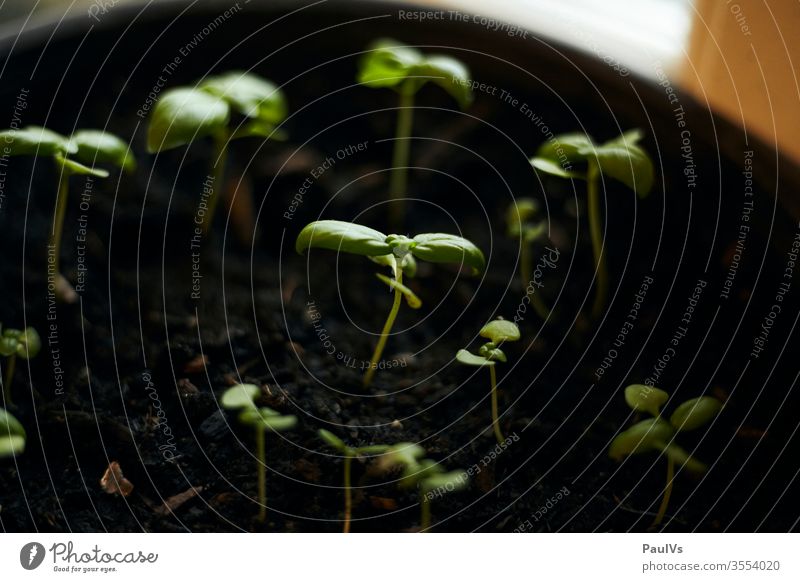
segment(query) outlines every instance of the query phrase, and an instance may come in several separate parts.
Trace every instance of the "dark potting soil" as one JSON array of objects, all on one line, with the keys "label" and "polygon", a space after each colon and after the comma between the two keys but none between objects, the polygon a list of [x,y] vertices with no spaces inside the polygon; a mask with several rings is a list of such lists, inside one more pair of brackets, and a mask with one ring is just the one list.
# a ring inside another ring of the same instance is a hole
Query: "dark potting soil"
[{"label": "dark potting soil", "polygon": [[[650,379],[673,395],[672,404],[709,392],[727,403],[709,430],[680,435],[680,443],[711,467],[703,476],[678,474],[666,522],[666,531],[785,531],[796,528],[798,452],[796,374],[798,295],[791,254],[798,226],[759,175],[774,172],[774,155],[681,98],[687,114],[681,127],[662,88],[611,79],[601,63],[583,62],[593,76],[565,82],[553,69],[559,58],[541,47],[542,59],[506,62],[512,47],[484,55],[485,35],[455,28],[452,52],[498,92],[481,92],[465,115],[435,86],[420,91],[415,120],[406,233],[443,231],[465,235],[485,251],[489,266],[484,276],[472,277],[449,266],[423,264],[409,284],[424,302],[418,311],[403,306],[373,386],[362,389],[362,372],[392,301],[369,260],[316,250],[301,258],[293,250],[295,235],[308,221],[331,217],[386,229],[388,172],[396,102],[392,93],[353,86],[356,55],[371,37],[323,31],[315,42],[326,54],[305,49],[293,59],[259,64],[255,71],[284,84],[294,114],[287,121],[288,142],[233,143],[227,185],[252,192],[256,206],[254,242],[219,215],[211,236],[194,245],[194,224],[210,151],[209,143],[155,156],[144,155],[144,123],[136,116],[158,70],[208,14],[184,16],[133,69],[130,54],[110,53],[117,66],[100,67],[94,55],[113,44],[114,28],[93,31],[85,48],[69,36],[45,50],[49,68],[75,54],[78,69],[67,76],[69,87],[81,87],[89,71],[101,71],[80,108],[46,79],[32,81],[24,120],[68,133],[72,126],[104,127],[132,139],[140,163],[136,176],[73,182],[61,263],[69,280],[84,284],[77,305],[52,304],[47,290],[45,245],[52,215],[54,175],[47,162],[10,158],[0,221],[2,301],[0,319],[7,326],[35,325],[46,342],[37,359],[17,365],[12,411],[29,431],[25,454],[0,463],[0,524],[5,531],[340,531],[343,502],[340,460],[316,436],[325,427],[352,444],[418,442],[446,468],[470,470],[470,487],[434,500],[436,531],[646,531],[658,507],[667,469],[663,458],[646,454],[616,464],[606,454],[613,435],[636,420],[621,397],[625,385]],[[643,201],[614,181],[605,181],[606,246],[612,283],[611,304],[601,320],[590,320],[593,271],[582,184],[538,179],[526,160],[548,136],[543,127],[556,133],[582,128],[602,141],[631,126],[645,129],[647,149],[657,161],[657,186]],[[297,429],[268,437],[268,521],[256,523],[256,477],[251,434],[219,408],[217,398],[228,385],[241,381],[262,385],[261,403],[299,418]],[[417,497],[366,461],[354,465],[354,531],[405,531],[418,525]],[[503,216],[514,197],[537,197],[548,210],[549,240],[534,253],[552,317],[544,322],[522,301],[517,244],[506,237]],[[495,316],[519,319],[523,340],[505,346],[510,362],[498,367],[506,447],[497,447],[491,431],[488,374],[453,362],[458,348],[479,346],[479,327]],[[260,20],[217,31],[169,79],[175,85],[201,77],[231,39]],[[248,40],[276,47],[302,30],[321,30],[331,15],[317,12],[276,33]],[[105,493],[98,482],[112,460],[135,487],[127,498]],[[374,31],[434,45],[435,28],[393,29],[378,23]],[[30,48],[8,62],[12,77],[20,77],[42,51]],[[214,68],[250,68],[254,61],[242,48]],[[20,84],[3,88],[3,111],[13,106]],[[143,22],[134,31],[145,40],[155,34]],[[755,177],[753,197],[747,193],[750,163]]]}]

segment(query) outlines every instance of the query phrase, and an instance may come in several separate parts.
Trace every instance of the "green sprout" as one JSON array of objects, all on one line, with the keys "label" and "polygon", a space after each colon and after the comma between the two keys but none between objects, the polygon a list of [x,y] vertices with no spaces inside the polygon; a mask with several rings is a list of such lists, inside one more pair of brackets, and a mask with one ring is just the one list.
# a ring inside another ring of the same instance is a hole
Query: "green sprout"
[{"label": "green sprout", "polygon": [[402,227],[405,212],[403,200],[406,195],[408,170],[415,95],[419,89],[429,81],[437,84],[454,97],[462,109],[466,109],[473,100],[468,69],[464,64],[450,56],[433,54],[428,55],[392,39],[380,39],[371,44],[361,60],[357,77],[358,82],[372,88],[393,88],[399,95],[398,113],[390,185],[390,195],[393,202],[390,219],[392,227],[398,229]]},{"label": "green sprout", "polygon": [[[581,133],[573,133],[556,136],[541,146],[530,162],[536,170],[556,177],[585,180],[587,184],[588,214],[591,242],[593,250],[597,281],[592,313],[595,318],[599,317],[606,304],[608,293],[608,276],[603,244],[603,234],[600,193],[600,176],[604,174],[621,182],[630,188],[642,199],[648,195],[654,183],[654,169],[652,160],[639,143],[643,136],[641,130],[632,130],[600,145],[595,144],[589,135]],[[571,164],[579,164],[586,167],[581,170],[571,170]]]},{"label": "green sprout", "polygon": [[23,453],[26,445],[26,432],[20,422],[3,408],[0,408],[0,458],[12,456]]},{"label": "green sprout", "polygon": [[518,341],[520,337],[520,331],[517,325],[512,322],[502,319],[497,319],[488,323],[480,330],[479,335],[489,340],[479,350],[478,356],[465,349],[461,349],[456,353],[456,358],[460,363],[471,366],[489,368],[491,387],[491,402],[493,430],[498,443],[502,444],[505,440],[500,429],[498,409],[498,395],[495,365],[496,361],[507,362],[506,354],[499,348],[503,343],[509,341]]},{"label": "green sprout", "polygon": [[331,446],[343,455],[343,483],[345,499],[344,512],[344,520],[343,533],[350,533],[352,514],[352,495],[351,468],[353,459],[363,456],[380,455],[386,452],[391,448],[387,445],[369,445],[358,447],[351,447],[347,445],[338,437],[329,431],[321,428],[318,432],[321,439]]},{"label": "green sprout", "polygon": [[539,293],[531,293],[529,289],[531,285],[532,253],[532,245],[546,236],[546,224],[544,220],[539,219],[540,210],[538,201],[530,198],[519,198],[508,209],[506,214],[507,232],[507,237],[520,241],[520,277],[523,289],[529,297],[536,313],[543,319],[548,319],[550,311],[545,302]]},{"label": "green sprout", "polygon": [[56,290],[60,300],[65,300],[74,295],[74,290],[60,272],[60,248],[68,198],[69,178],[74,175],[84,175],[101,178],[107,178],[109,174],[105,169],[95,168],[95,164],[105,164],[122,168],[127,172],[135,170],[136,162],[126,143],[112,134],[98,130],[80,130],[68,138],[42,127],[29,126],[18,130],[11,129],[0,131],[0,140],[7,144],[7,154],[43,157],[49,157],[54,160],[59,177],[59,181],[52,235],[50,243],[53,250],[53,266],[57,279]]},{"label": "green sprout", "polygon": [[722,409],[723,403],[716,398],[704,396],[687,400],[678,406],[667,421],[662,418],[660,409],[669,399],[669,393],[654,387],[640,384],[632,384],[625,389],[625,399],[630,408],[637,412],[646,412],[654,417],[639,422],[617,435],[610,445],[609,456],[618,462],[627,455],[657,452],[665,455],[667,459],[667,471],[666,484],[659,509],[650,528],[656,528],[662,521],[667,509],[672,491],[676,463],[692,473],[704,473],[708,468],[673,441],[679,432],[698,429],[712,420]]},{"label": "green sprout", "polygon": [[407,442],[391,445],[379,460],[379,467],[384,471],[400,470],[399,487],[406,489],[417,488],[419,494],[420,510],[420,531],[425,532],[431,529],[431,501],[447,493],[463,489],[467,486],[469,479],[467,472],[460,470],[456,470],[448,472],[438,463],[432,459],[424,458],[425,450],[419,445]]},{"label": "green sprout", "polygon": [[422,302],[403,282],[404,275],[414,277],[416,270],[416,259],[439,263],[449,263],[465,265],[471,268],[474,273],[481,273],[485,268],[485,259],[482,252],[470,241],[458,236],[440,233],[419,234],[411,238],[397,234],[386,235],[376,230],[357,224],[333,220],[314,221],[305,226],[299,234],[296,243],[296,251],[302,255],[308,248],[320,248],[366,256],[378,264],[391,267],[393,278],[377,273],[378,278],[389,286],[394,292],[394,301],[382,331],[363,381],[365,388],[371,383],[404,296],[410,308],[419,308]]},{"label": "green sprout", "polygon": [[259,509],[258,520],[263,523],[266,518],[266,472],[265,433],[269,430],[277,433],[291,429],[297,424],[297,418],[293,415],[282,415],[278,412],[268,407],[256,407],[255,401],[260,393],[260,388],[252,384],[236,384],[224,392],[220,401],[222,407],[229,410],[240,410],[238,418],[242,424],[253,427],[255,431],[256,453],[258,465],[258,495]]},{"label": "green sprout", "polygon": [[41,341],[36,329],[29,327],[24,330],[10,329],[3,330],[0,336],[0,356],[6,357],[6,368],[3,380],[3,396],[6,407],[12,403],[11,386],[14,375],[17,357],[28,360],[36,356],[41,348]]},{"label": "green sprout", "polygon": [[[211,183],[207,196],[207,213],[202,224],[203,232],[207,233],[212,223],[224,174],[228,147],[231,140],[247,137],[258,137],[268,139],[284,139],[284,134],[276,127],[287,117],[288,109],[284,94],[275,84],[254,74],[242,71],[232,71],[221,75],[208,77],[195,87],[178,87],[166,91],[157,102],[150,117],[147,135],[147,148],[149,153],[157,153],[190,144],[195,140],[207,137],[213,137],[214,149],[211,161]],[[232,112],[243,116],[247,120],[234,129],[229,126]]]}]

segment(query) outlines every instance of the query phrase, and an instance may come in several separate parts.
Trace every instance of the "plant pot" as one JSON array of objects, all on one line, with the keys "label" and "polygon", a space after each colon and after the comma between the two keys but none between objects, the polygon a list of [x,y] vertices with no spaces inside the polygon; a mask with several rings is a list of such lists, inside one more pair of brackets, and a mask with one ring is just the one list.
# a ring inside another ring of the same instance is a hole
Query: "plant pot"
[{"label": "plant pot", "polygon": [[[112,8],[105,14],[52,24],[0,42],[5,61],[0,107],[20,113],[21,124],[43,125],[66,134],[79,127],[107,128],[130,141],[140,163],[136,176],[73,183],[61,262],[70,281],[83,281],[78,304],[54,304],[48,294],[46,246],[56,185],[48,163],[11,158],[0,213],[4,292],[0,321],[35,326],[48,341],[36,360],[18,366],[15,413],[29,431],[28,449],[14,464],[0,463],[1,520],[6,531],[339,531],[341,527],[340,461],[316,436],[326,427],[354,444],[416,441],[445,466],[470,471],[471,488],[434,501],[436,531],[646,531],[664,488],[664,460],[653,454],[615,463],[606,455],[611,438],[633,420],[621,397],[624,385],[649,379],[681,400],[709,392],[726,399],[725,409],[708,431],[680,438],[710,469],[701,477],[678,474],[665,528],[670,531],[789,531],[796,518],[796,363],[797,293],[787,270],[800,216],[797,167],[671,86],[625,75],[587,54],[535,37],[510,37],[465,20],[398,21],[399,4],[356,2],[243,4],[170,2]],[[467,63],[480,88],[472,108],[462,113],[436,86],[424,87],[416,102],[408,231],[460,233],[480,245],[490,263],[485,276],[473,279],[423,262],[413,287],[425,304],[419,312],[403,309],[375,384],[364,392],[359,362],[368,358],[391,301],[369,262],[315,250],[303,258],[292,250],[297,232],[312,219],[335,218],[385,228],[388,173],[396,103],[394,92],[355,85],[357,58],[380,35],[451,54]],[[164,89],[229,69],[250,69],[281,84],[289,99],[288,142],[236,143],[226,181],[254,196],[252,245],[222,215],[194,257],[194,221],[211,148],[206,142],[151,157],[144,149],[148,109]],[[605,242],[612,283],[608,311],[597,321],[587,316],[594,277],[581,184],[538,178],[527,160],[551,134],[582,130],[602,140],[635,126],[644,129],[645,147],[656,158],[657,187],[643,201],[614,181],[605,182]],[[506,238],[503,217],[510,202],[524,195],[546,201],[554,263],[545,273],[542,292],[555,311],[546,322],[520,307],[524,291],[517,280],[518,245]],[[267,437],[268,518],[257,523],[252,436],[218,408],[217,396],[237,380],[260,384],[264,404],[300,418],[297,430]],[[488,379],[453,362],[458,348],[478,346],[477,330],[495,316],[519,319],[524,339],[508,348],[509,363],[498,367],[506,447],[496,448],[490,429]],[[412,530],[418,520],[415,492],[398,490],[395,476],[376,475],[374,464],[358,462],[353,531]],[[96,483],[113,460],[135,487],[126,498],[104,492]]]}]

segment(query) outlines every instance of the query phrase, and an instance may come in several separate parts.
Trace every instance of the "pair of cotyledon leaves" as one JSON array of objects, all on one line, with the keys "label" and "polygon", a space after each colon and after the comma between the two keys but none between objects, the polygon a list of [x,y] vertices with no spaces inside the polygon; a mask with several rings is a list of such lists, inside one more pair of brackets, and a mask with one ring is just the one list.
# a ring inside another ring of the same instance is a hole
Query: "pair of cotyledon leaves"
[{"label": "pair of cotyledon leaves", "polygon": [[26,432],[20,422],[12,415],[2,408],[0,408],[0,458],[8,456],[12,456],[24,452],[26,440]]},{"label": "pair of cotyledon leaves", "polygon": [[366,445],[359,447],[352,447],[348,445],[341,439],[331,432],[325,429],[319,429],[318,433],[321,439],[338,451],[344,455],[352,457],[363,455],[379,455],[385,453],[390,450],[390,445]]},{"label": "pair of cotyledon leaves", "polygon": [[467,350],[461,348],[456,355],[456,359],[462,364],[479,367],[488,366],[494,366],[496,361],[507,362],[504,352],[499,347],[503,342],[517,341],[521,338],[519,327],[513,322],[501,319],[497,319],[488,323],[480,330],[479,335],[490,341],[481,347],[478,355],[473,354]]},{"label": "pair of cotyledon leaves", "polygon": [[416,443],[402,442],[389,446],[378,462],[380,468],[385,471],[391,470],[398,467],[402,470],[399,483],[400,487],[409,488],[418,486],[423,494],[438,489],[447,492],[463,489],[468,483],[468,474],[460,469],[448,472],[437,462],[431,459],[425,458],[426,450]]},{"label": "pair of cotyledon leaves", "polygon": [[230,135],[230,139],[251,136],[278,139],[283,136],[275,127],[285,119],[288,112],[287,102],[283,93],[275,84],[254,74],[241,71],[232,71],[221,75],[209,77],[194,87],[180,87],[166,91],[158,100],[151,115],[148,128],[147,147],[150,154],[179,147],[206,136],[217,136],[226,131],[233,110],[248,119]]},{"label": "pair of cotyledon leaves", "polygon": [[408,90],[413,94],[427,82],[432,82],[440,86],[456,99],[462,109],[468,107],[473,98],[470,87],[469,72],[465,65],[450,56],[433,54],[427,55],[414,48],[410,47],[391,39],[381,39],[371,44],[361,61],[357,78],[359,82],[370,87],[380,88],[384,87],[402,91]]},{"label": "pair of cotyledon leaves", "polygon": [[109,175],[107,171],[100,168],[89,167],[97,163],[114,165],[130,172],[136,168],[135,159],[127,144],[112,134],[99,130],[80,130],[67,137],[40,126],[29,126],[19,129],[10,129],[0,132],[0,142],[6,144],[9,155],[28,155],[54,157],[61,163],[67,172],[104,178]]},{"label": "pair of cotyledon leaves", "polygon": [[0,356],[6,357],[13,356],[18,356],[24,359],[29,359],[35,357],[39,352],[41,348],[41,340],[37,331],[33,327],[29,327],[24,330],[10,329],[5,329],[0,336]]},{"label": "pair of cotyledon leaves", "polygon": [[401,260],[410,255],[418,259],[439,263],[450,263],[467,265],[476,273],[482,273],[486,265],[484,255],[472,242],[459,236],[442,233],[434,233],[420,234],[410,238],[400,235],[387,235],[369,227],[348,222],[333,220],[323,220],[310,223],[303,228],[297,237],[296,246],[297,253],[303,254],[308,248],[320,248],[371,257],[378,257],[391,255]]},{"label": "pair of cotyledon leaves", "polygon": [[297,418],[293,415],[282,415],[277,411],[267,407],[259,407],[255,406],[255,400],[261,392],[258,386],[251,384],[237,384],[228,389],[223,393],[220,403],[224,409],[239,410],[239,421],[246,425],[253,426],[261,430],[268,429],[277,432],[288,430],[296,426]]},{"label": "pair of cotyledon leaves", "polygon": [[[654,166],[649,156],[639,144],[643,136],[641,130],[631,130],[614,139],[598,145],[587,134],[575,133],[559,135],[544,143],[530,161],[534,168],[547,174],[565,178],[587,179],[587,172],[571,169],[572,164],[596,163],[600,172],[624,183],[640,197],[646,196],[650,191],[654,182]],[[564,167],[564,162],[569,163],[569,170]]]},{"label": "pair of cotyledon leaves", "polygon": [[707,424],[719,413],[723,405],[718,399],[706,396],[691,399],[684,402],[678,406],[667,421],[660,416],[660,409],[669,399],[669,393],[651,386],[635,384],[625,388],[625,400],[633,410],[651,413],[654,417],[635,424],[620,434],[613,440],[609,450],[609,456],[617,461],[628,454],[637,454],[655,451],[663,452],[675,462],[694,472],[703,472],[707,469],[704,464],[690,456],[686,451],[672,442],[678,432],[694,430]]}]

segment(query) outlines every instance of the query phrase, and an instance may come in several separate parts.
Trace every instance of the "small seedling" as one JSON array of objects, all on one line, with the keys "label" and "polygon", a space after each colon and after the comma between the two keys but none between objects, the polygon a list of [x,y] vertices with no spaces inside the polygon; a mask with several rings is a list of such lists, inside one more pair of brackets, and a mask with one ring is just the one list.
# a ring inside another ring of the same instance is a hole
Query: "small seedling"
[{"label": "small seedling", "polygon": [[462,109],[466,109],[473,100],[468,70],[464,64],[452,57],[444,55],[426,55],[415,49],[391,39],[381,39],[372,44],[361,60],[357,77],[358,82],[373,88],[393,88],[399,95],[398,113],[390,185],[390,195],[393,202],[390,219],[392,228],[402,229],[405,210],[403,200],[406,195],[409,158],[415,94],[429,81],[437,84],[454,97]]},{"label": "small seedling", "polygon": [[705,396],[687,400],[678,406],[667,421],[661,417],[661,408],[669,399],[669,393],[654,387],[634,383],[625,389],[625,399],[630,408],[637,412],[646,412],[654,417],[635,424],[615,437],[609,448],[609,456],[617,462],[631,454],[657,452],[665,455],[667,459],[667,479],[660,506],[651,528],[655,528],[662,522],[668,506],[672,490],[676,463],[693,473],[704,473],[708,468],[673,441],[679,432],[697,429],[709,423],[722,409],[723,403],[716,398]]},{"label": "small seedling", "polygon": [[539,203],[535,200],[530,198],[519,198],[509,207],[506,214],[507,232],[508,237],[519,241],[520,247],[520,277],[522,286],[530,300],[537,314],[543,319],[548,319],[550,311],[545,302],[539,293],[529,291],[532,281],[532,248],[534,243],[543,239],[546,235],[547,228],[545,221],[540,219]]},{"label": "small seedling", "polygon": [[488,367],[490,373],[491,389],[491,401],[493,430],[498,443],[502,444],[506,440],[503,436],[499,425],[498,402],[498,395],[496,377],[495,362],[507,362],[506,354],[499,348],[503,343],[509,341],[516,341],[520,339],[520,332],[518,326],[512,322],[501,319],[497,319],[485,325],[480,332],[480,336],[490,340],[479,349],[478,355],[473,354],[467,350],[461,348],[456,355],[456,359],[462,364],[479,367]]},{"label": "small seedling", "polygon": [[69,178],[74,175],[84,175],[101,178],[107,178],[109,174],[105,169],[95,168],[95,164],[105,164],[122,168],[130,173],[136,166],[135,158],[124,141],[109,133],[97,130],[80,130],[68,138],[42,127],[29,126],[18,130],[11,129],[0,132],[0,140],[7,144],[7,155],[22,155],[52,158],[55,162],[59,180],[52,234],[50,244],[53,249],[52,253],[54,272],[57,278],[55,286],[58,297],[62,300],[74,300],[75,292],[60,272],[60,248],[68,198]]},{"label": "small seedling", "polygon": [[282,415],[278,412],[268,407],[256,407],[255,401],[260,393],[259,387],[252,384],[238,384],[224,391],[220,402],[222,407],[229,410],[240,410],[238,418],[242,424],[253,427],[255,431],[256,453],[258,465],[258,483],[259,521],[264,522],[266,518],[266,472],[265,433],[269,430],[275,432],[282,432],[293,428],[297,422],[297,418],[292,415]]},{"label": "small seedling", "polygon": [[343,455],[343,484],[345,497],[343,533],[350,533],[352,513],[352,497],[351,468],[353,459],[363,456],[381,455],[391,448],[387,445],[369,445],[358,447],[351,447],[347,445],[333,433],[324,429],[318,431],[319,437]]},{"label": "small seedling", "polygon": [[[654,181],[653,161],[639,143],[643,136],[641,130],[631,130],[610,141],[597,145],[587,134],[575,133],[560,135],[542,145],[535,156],[530,161],[535,169],[546,174],[569,179],[581,179],[587,182],[588,214],[591,241],[597,276],[596,292],[592,310],[593,317],[599,317],[606,304],[608,292],[608,276],[603,246],[603,232],[600,193],[600,178],[603,174],[620,181],[629,187],[641,198],[648,196]],[[586,165],[584,170],[572,170],[571,164]]]},{"label": "small seedling", "polygon": [[[247,137],[258,137],[268,139],[284,139],[284,135],[277,127],[286,117],[288,110],[284,94],[275,84],[254,74],[242,71],[232,71],[221,75],[209,77],[194,87],[178,87],[166,91],[157,102],[150,117],[147,136],[147,148],[149,153],[157,153],[190,144],[195,140],[211,136],[215,144],[211,160],[211,187],[205,192],[207,208],[202,225],[203,232],[207,233],[211,226],[224,176],[228,145],[232,140]],[[244,116],[246,120],[233,129],[229,125],[232,113]]]},{"label": "small seedling", "polygon": [[12,415],[2,408],[0,408],[0,458],[5,457],[14,456],[23,453],[26,445],[26,432],[20,422]]},{"label": "small seedling", "polygon": [[323,220],[310,223],[303,228],[296,241],[296,251],[302,255],[308,248],[320,248],[366,256],[377,263],[392,268],[393,279],[379,273],[376,276],[394,291],[394,302],[382,331],[363,381],[365,387],[371,383],[404,296],[410,308],[419,308],[422,302],[403,282],[403,275],[413,277],[416,271],[415,258],[436,263],[449,263],[465,265],[471,268],[474,274],[482,272],[485,267],[485,260],[482,252],[471,242],[461,237],[440,233],[420,234],[410,238],[397,234],[386,235],[376,230],[358,224],[332,220]]},{"label": "small seedling", "polygon": [[6,358],[6,368],[3,380],[3,393],[5,406],[12,404],[11,387],[15,370],[17,357],[28,360],[36,356],[41,348],[41,339],[34,328],[29,327],[24,330],[10,329],[3,330],[0,336],[0,356]]},{"label": "small seedling", "polygon": [[380,458],[379,465],[382,470],[388,472],[399,468],[401,472],[399,486],[406,489],[416,487],[419,493],[420,509],[420,531],[425,532],[431,529],[431,501],[447,493],[463,489],[468,485],[469,477],[465,471],[458,470],[446,472],[440,464],[431,459],[424,458],[425,450],[420,446],[413,443],[404,442],[391,446]]}]

